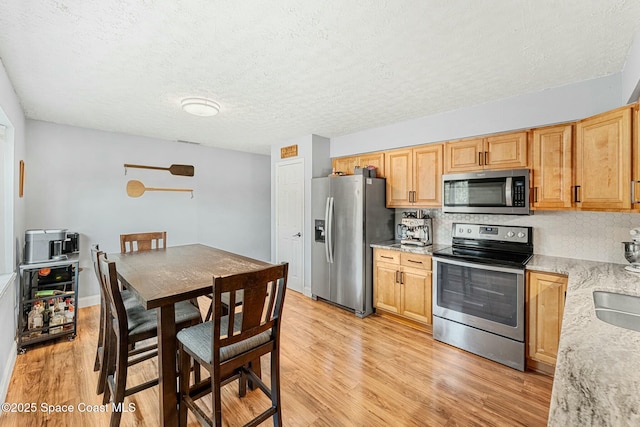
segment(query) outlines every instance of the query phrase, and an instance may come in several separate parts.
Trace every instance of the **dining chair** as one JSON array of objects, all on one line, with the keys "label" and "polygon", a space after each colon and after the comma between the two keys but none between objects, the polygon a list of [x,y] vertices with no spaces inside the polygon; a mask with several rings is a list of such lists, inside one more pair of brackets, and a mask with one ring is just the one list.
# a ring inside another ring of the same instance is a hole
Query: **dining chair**
[{"label": "dining chair", "polygon": [[[115,262],[109,261],[104,253],[99,253],[98,258],[99,270],[108,300],[110,317],[108,330],[103,334],[109,339],[105,347],[106,382],[103,398],[103,404],[122,405],[125,397],[151,387],[158,384],[158,378],[127,388],[127,375],[129,367],[156,356],[157,352],[157,344],[146,345],[130,350],[133,345],[140,342],[157,336],[158,321],[157,316],[157,310],[147,310],[140,305],[127,308],[124,304],[118,283],[116,266]],[[201,312],[188,301],[175,303],[176,330],[195,325],[201,322]],[[110,427],[119,426],[122,412],[113,410],[111,414]]]},{"label": "dining chair", "polygon": [[[187,409],[192,411],[201,424],[212,426],[222,426],[220,388],[239,378],[239,397],[246,396],[247,380],[258,386],[271,400],[271,406],[245,425],[255,426],[272,417],[275,427],[282,424],[280,396],[280,365],[279,361],[281,316],[287,284],[288,262],[260,270],[222,277],[216,276],[213,280],[213,309],[212,320],[180,331],[177,335],[180,358],[179,366],[179,426],[187,426]],[[266,354],[270,354],[270,387],[253,371],[253,362]],[[190,386],[190,367],[192,358],[209,371],[210,377],[201,381],[196,380]],[[212,417],[209,417],[198,400],[211,392],[212,397]],[[223,315],[222,298],[226,294],[229,299],[229,307],[237,307]],[[236,295],[243,291],[243,304],[235,306]]]},{"label": "dining chair", "polygon": [[121,234],[120,239],[121,253],[125,253],[139,251],[144,251],[156,249],[166,248],[167,237],[166,236],[166,231],[160,232],[149,232],[141,233]]},{"label": "dining chair", "polygon": [[[101,394],[104,392],[106,375],[106,366],[104,362],[105,349],[108,341],[104,331],[108,331],[108,323],[110,316],[109,310],[108,297],[105,293],[101,281],[102,281],[99,268],[98,255],[102,253],[99,248],[99,244],[93,244],[90,249],[92,263],[99,285],[101,301],[100,304],[100,314],[98,340],[94,365],[94,372],[99,370],[98,384],[97,382],[96,394]],[[137,305],[141,307],[133,294],[126,290],[121,290],[121,296],[126,309]]]}]

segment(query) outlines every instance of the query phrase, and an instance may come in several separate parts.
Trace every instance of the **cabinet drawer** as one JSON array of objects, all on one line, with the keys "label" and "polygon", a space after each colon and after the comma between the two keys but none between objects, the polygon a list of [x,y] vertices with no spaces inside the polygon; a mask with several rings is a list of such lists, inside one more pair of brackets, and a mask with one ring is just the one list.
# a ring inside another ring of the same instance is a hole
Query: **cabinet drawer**
[{"label": "cabinet drawer", "polygon": [[432,270],[432,259],[430,255],[415,254],[411,253],[401,252],[400,255],[400,264],[404,266],[423,269],[426,270]]},{"label": "cabinet drawer", "polygon": [[382,262],[396,264],[400,264],[400,256],[401,252],[392,250],[378,249],[376,248],[374,252],[374,261],[378,262]]}]

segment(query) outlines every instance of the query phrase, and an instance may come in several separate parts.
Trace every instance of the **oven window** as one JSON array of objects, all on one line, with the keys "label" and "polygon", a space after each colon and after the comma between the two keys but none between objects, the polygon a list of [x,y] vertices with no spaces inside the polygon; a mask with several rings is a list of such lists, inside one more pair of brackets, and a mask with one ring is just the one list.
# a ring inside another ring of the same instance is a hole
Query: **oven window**
[{"label": "oven window", "polygon": [[437,295],[437,306],[513,327],[517,327],[518,303],[517,287],[518,279],[518,274],[478,269],[473,267],[454,265],[442,262],[438,264]]},{"label": "oven window", "polygon": [[489,178],[485,179],[464,180],[452,181],[446,181],[444,187],[445,206],[458,206],[481,207],[485,206],[496,207],[506,206],[506,197],[505,190],[506,182],[504,178]]}]

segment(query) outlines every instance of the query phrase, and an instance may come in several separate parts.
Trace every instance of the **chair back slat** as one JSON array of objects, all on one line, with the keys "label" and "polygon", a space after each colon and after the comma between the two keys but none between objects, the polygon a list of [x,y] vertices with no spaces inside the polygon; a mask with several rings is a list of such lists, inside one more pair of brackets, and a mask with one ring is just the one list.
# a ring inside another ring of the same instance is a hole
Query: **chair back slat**
[{"label": "chair back slat", "polygon": [[[260,270],[223,277],[214,277],[213,290],[213,326],[214,330],[212,344],[212,354],[214,358],[218,357],[220,348],[229,345],[239,342],[263,332],[271,330],[272,340],[275,340],[279,330],[279,319],[286,290],[288,264],[284,263]],[[223,315],[222,310],[222,296],[225,292],[229,294],[230,299],[227,331],[221,331],[220,326]],[[235,295],[238,291],[243,293],[242,304],[235,306]]]},{"label": "chair back slat", "polygon": [[161,249],[166,248],[166,231],[161,232],[153,232],[141,233],[121,234],[120,237],[121,253],[126,253],[140,251],[148,251],[154,249]]}]

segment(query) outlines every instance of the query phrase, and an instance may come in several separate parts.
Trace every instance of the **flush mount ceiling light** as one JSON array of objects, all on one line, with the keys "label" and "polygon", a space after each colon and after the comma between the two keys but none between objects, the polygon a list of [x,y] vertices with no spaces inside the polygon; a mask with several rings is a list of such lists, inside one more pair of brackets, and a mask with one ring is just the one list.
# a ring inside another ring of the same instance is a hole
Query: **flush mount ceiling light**
[{"label": "flush mount ceiling light", "polygon": [[196,116],[206,117],[211,116],[217,115],[220,109],[219,104],[209,99],[197,97],[190,97],[182,100],[181,105],[182,109],[186,112]]}]

